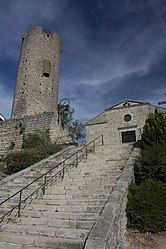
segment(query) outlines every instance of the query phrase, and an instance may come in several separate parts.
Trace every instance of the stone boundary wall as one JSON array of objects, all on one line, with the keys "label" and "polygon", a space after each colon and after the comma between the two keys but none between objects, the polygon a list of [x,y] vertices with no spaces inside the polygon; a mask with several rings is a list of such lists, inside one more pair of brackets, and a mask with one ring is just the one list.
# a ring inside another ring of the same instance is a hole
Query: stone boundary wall
[{"label": "stone boundary wall", "polygon": [[[63,130],[59,124],[58,126],[57,119],[57,115],[54,113],[48,113],[47,112],[33,116],[27,116],[23,118],[19,119],[11,119],[1,122],[0,123],[0,155],[4,155],[9,152],[16,151],[20,150],[22,145],[23,135],[24,134],[33,133],[39,131],[49,131],[51,140],[54,141],[60,137],[68,136],[67,135],[67,131]],[[12,143],[14,143],[14,147],[12,149]]]},{"label": "stone boundary wall", "polygon": [[139,154],[140,149],[135,148],[132,153],[125,166],[114,188],[113,189],[103,210],[97,221],[91,230],[86,240],[85,244],[83,248],[86,249],[126,249],[125,237],[126,225],[126,216],[125,211],[127,200],[128,186],[134,176],[134,165],[135,159]]}]

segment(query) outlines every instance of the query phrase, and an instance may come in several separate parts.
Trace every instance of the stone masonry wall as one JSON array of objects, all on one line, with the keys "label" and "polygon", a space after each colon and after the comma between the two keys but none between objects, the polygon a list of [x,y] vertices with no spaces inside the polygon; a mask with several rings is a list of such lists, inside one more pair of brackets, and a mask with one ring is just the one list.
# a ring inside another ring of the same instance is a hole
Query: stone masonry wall
[{"label": "stone masonry wall", "polygon": [[[53,142],[57,140],[61,137],[67,137],[68,134],[67,131],[62,129],[60,125],[58,125],[57,120],[57,116],[53,113],[46,113],[46,112],[41,114],[33,116],[29,116],[19,119],[13,119],[7,120],[3,122],[0,122],[0,155],[6,154],[7,152],[20,150],[22,145],[23,135],[24,134],[32,133],[41,131],[43,132],[45,131],[49,131],[50,135],[50,137]],[[11,147],[14,142],[14,148]]]},{"label": "stone masonry wall", "polygon": [[[114,108],[106,111],[92,120],[86,127],[87,137],[87,143],[92,140],[96,137],[102,134],[104,135],[104,138],[105,144],[121,144],[122,142],[121,132],[124,132],[130,130],[135,130],[136,132],[136,140],[140,140],[141,136],[145,122],[146,119],[149,114],[150,113],[154,113],[156,107],[147,104],[144,105],[133,105],[126,107]],[[131,121],[127,122],[124,121],[124,115],[127,115],[125,114],[130,114],[132,118]],[[158,111],[164,111],[164,109],[157,108],[160,110]],[[166,108],[165,111],[166,113]]]}]

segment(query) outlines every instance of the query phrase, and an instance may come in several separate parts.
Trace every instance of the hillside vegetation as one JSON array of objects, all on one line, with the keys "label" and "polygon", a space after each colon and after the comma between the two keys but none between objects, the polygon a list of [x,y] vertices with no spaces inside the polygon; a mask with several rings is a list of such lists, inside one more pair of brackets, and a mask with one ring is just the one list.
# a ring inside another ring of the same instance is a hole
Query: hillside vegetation
[{"label": "hillside vegetation", "polygon": [[156,110],[155,114],[150,114],[146,121],[143,131],[142,137],[140,158],[136,161],[134,170],[135,178],[135,183],[131,183],[129,187],[128,200],[127,207],[126,209],[128,222],[127,223],[128,228],[135,229],[141,232],[157,232],[166,231],[166,119],[163,114],[157,112]]},{"label": "hillside vegetation", "polygon": [[2,171],[6,174],[12,174],[24,169],[33,164],[57,152],[62,149],[62,146],[55,143],[52,143],[49,137],[49,133],[47,132],[40,133],[42,132],[38,133],[36,133],[25,135],[23,136],[22,150],[18,152],[13,152],[9,153],[6,157],[1,159],[1,161],[4,166],[1,170]]}]

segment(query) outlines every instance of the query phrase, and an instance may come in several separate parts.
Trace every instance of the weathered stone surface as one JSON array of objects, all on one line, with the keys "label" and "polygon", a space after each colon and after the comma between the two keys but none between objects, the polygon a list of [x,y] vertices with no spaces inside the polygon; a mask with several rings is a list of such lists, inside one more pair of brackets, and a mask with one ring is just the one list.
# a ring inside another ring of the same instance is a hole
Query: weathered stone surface
[{"label": "weathered stone surface", "polygon": [[134,149],[134,150],[130,158],[127,162],[118,180],[113,189],[112,193],[111,193],[103,210],[102,213],[93,227],[89,234],[85,244],[85,249],[114,249],[118,248],[125,249],[126,247],[124,235],[126,227],[125,206],[126,206],[127,198],[128,185],[133,177],[133,173],[134,161],[135,157],[139,154],[139,149]]},{"label": "weathered stone surface", "polygon": [[[104,141],[105,145],[111,145],[122,144],[122,132],[131,131],[135,131],[136,141],[140,140],[143,129],[144,124],[147,117],[150,113],[154,113],[157,107],[158,111],[166,113],[166,108],[158,107],[150,104],[150,103],[125,99],[119,103],[107,109],[103,112],[90,120],[86,125],[87,143],[91,141],[96,137],[102,134],[104,135]],[[124,116],[127,114],[131,115],[131,120],[127,122],[124,120]],[[116,155],[116,150],[115,153]]]},{"label": "weathered stone surface", "polygon": [[[52,113],[45,112],[45,113],[40,114],[33,116],[27,116],[23,118],[18,119],[10,119],[3,122],[0,122],[0,155],[3,155],[10,152],[20,150],[22,146],[23,136],[30,133],[41,132],[49,131],[50,137],[53,142],[57,141],[61,143],[65,141],[70,141],[71,139],[69,138],[67,130],[63,130],[61,126],[57,122],[57,114],[52,112]],[[24,132],[20,133],[23,126]],[[12,143],[14,143],[14,147],[11,147]]]},{"label": "weathered stone surface", "polygon": [[[17,218],[13,217],[9,223],[2,226],[0,234],[0,242],[7,242],[10,244],[24,245],[21,249],[39,248],[43,248],[82,249],[89,232],[93,229],[86,243],[95,244],[97,240],[98,248],[103,248],[108,245],[108,241],[105,239],[105,235],[110,236],[108,231],[113,230],[116,236],[110,235],[114,237],[114,244],[116,244],[118,235],[116,226],[114,221],[118,220],[119,216],[115,214],[120,203],[116,201],[117,193],[119,194],[118,201],[121,201],[121,193],[124,193],[124,183],[121,179],[122,189],[116,188],[116,183],[122,171],[120,167],[125,161],[121,153],[117,160],[108,160],[111,149],[106,147],[107,153],[107,159],[96,150],[96,154],[89,154],[87,160],[84,159],[78,166],[73,168],[65,174],[65,177],[49,186],[44,196],[37,196],[39,198],[29,201],[21,212],[21,217]],[[58,153],[57,157],[52,156],[45,160],[26,169],[3,181],[3,185],[12,189],[21,187],[25,183],[25,179],[31,180],[38,173],[46,167],[47,170],[54,165],[57,160],[62,160],[74,150],[72,146],[70,153],[64,150],[62,154]],[[112,192],[115,192],[111,201],[110,197]],[[104,148],[100,146],[102,150]],[[123,146],[120,148],[123,150]]]},{"label": "weathered stone surface", "polygon": [[60,60],[60,55],[61,51],[60,46],[60,40],[59,36],[55,33],[47,33],[43,32],[42,27],[37,26],[29,29],[27,33],[22,40],[22,45],[19,65],[16,86],[14,97],[12,114],[12,118],[21,118],[25,116],[29,116],[34,115],[45,112],[56,112],[57,108],[58,89]]}]

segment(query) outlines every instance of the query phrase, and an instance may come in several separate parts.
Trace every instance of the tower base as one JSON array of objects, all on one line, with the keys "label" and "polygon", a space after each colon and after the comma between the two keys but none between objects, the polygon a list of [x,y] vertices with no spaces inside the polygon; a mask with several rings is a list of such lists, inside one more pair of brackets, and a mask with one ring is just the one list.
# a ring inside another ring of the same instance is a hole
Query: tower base
[{"label": "tower base", "polygon": [[72,140],[66,128],[64,130],[61,125],[62,124],[58,124],[57,118],[57,114],[55,113],[49,112],[45,112],[34,116],[25,116],[24,118],[16,119],[11,119],[4,121],[0,122],[0,156],[5,155],[11,152],[17,151],[21,150],[22,146],[23,138],[24,135],[32,133],[49,132],[50,138],[52,142],[56,142],[59,144],[72,142]]}]

